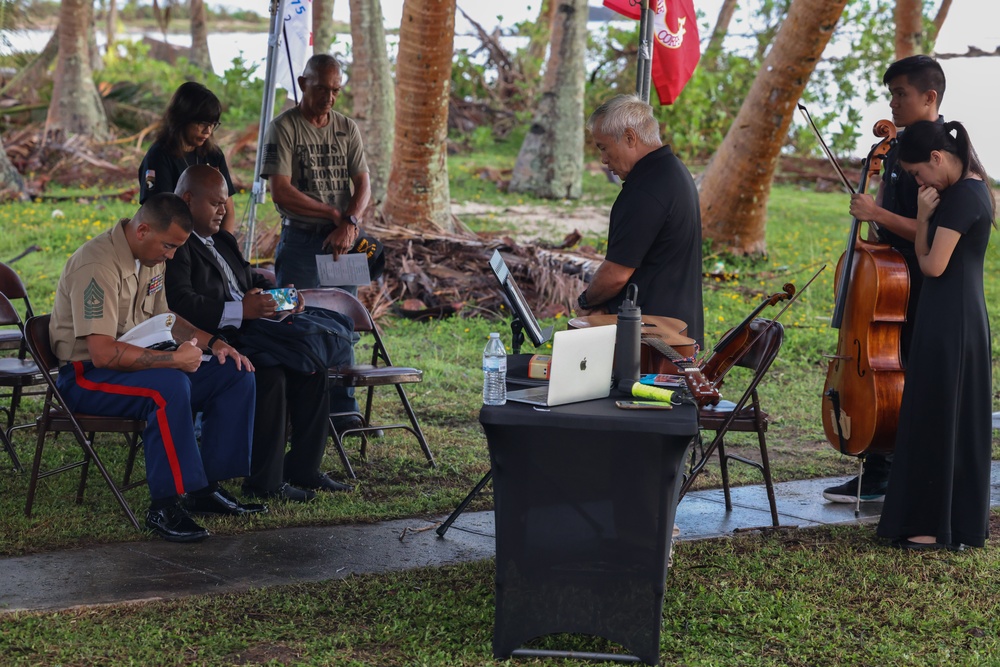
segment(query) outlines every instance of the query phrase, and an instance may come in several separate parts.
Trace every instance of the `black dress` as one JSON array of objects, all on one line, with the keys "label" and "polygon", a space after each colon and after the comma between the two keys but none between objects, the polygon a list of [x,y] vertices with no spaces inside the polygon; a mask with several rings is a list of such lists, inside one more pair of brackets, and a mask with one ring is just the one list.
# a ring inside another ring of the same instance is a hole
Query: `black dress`
[{"label": "black dress", "polygon": [[886,498],[877,534],[892,539],[923,535],[935,536],[940,544],[983,546],[988,536],[990,497],[992,418],[991,339],[983,285],[984,259],[991,231],[992,213],[989,190],[983,180],[963,179],[941,193],[941,199],[928,228],[929,244],[940,226],[962,233],[944,272],[938,277],[925,276],[919,299],[914,332],[906,373],[895,451]]}]

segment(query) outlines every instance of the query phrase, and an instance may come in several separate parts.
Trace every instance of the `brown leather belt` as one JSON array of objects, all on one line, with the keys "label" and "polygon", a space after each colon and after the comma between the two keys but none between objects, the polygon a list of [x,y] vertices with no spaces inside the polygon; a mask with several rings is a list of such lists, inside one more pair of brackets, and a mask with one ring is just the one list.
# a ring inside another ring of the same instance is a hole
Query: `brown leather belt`
[{"label": "brown leather belt", "polygon": [[336,225],[332,224],[326,225],[314,223],[308,223],[286,218],[283,217],[282,226],[294,229],[322,235],[325,236],[334,231]]}]

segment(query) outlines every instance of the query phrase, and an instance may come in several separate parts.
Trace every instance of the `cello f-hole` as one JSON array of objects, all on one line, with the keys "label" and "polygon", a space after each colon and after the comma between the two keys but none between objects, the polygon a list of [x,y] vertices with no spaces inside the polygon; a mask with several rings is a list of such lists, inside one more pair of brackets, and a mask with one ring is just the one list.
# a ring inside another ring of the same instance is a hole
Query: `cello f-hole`
[{"label": "cello f-hole", "polygon": [[862,368],[861,361],[861,345],[859,340],[855,338],[854,342],[856,349],[855,359],[856,359],[856,370],[858,377],[864,377],[867,371]]}]

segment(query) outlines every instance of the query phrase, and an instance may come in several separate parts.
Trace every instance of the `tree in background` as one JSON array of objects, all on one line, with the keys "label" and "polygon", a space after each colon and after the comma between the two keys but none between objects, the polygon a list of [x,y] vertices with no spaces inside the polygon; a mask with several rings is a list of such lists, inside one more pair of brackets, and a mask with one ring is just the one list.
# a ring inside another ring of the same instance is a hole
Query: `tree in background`
[{"label": "tree in background", "polygon": [[208,46],[207,15],[204,0],[190,0],[190,27],[192,39],[192,44],[190,54],[190,62],[205,71],[214,72]]},{"label": "tree in background", "polygon": [[550,53],[546,68],[541,97],[537,105],[533,121],[520,150],[513,172],[509,188],[510,192],[523,192],[550,199],[579,198],[582,190],[584,134],[583,129],[584,117],[585,59],[587,32],[588,0],[558,0],[555,22],[552,27]]},{"label": "tree in background", "polygon": [[106,139],[109,133],[109,127],[102,101],[93,80],[88,43],[89,36],[93,31],[93,4],[91,0],[62,0],[59,15],[59,27],[58,54],[52,96],[46,120],[46,136],[85,134],[98,141]]},{"label": "tree in background", "polygon": [[350,0],[352,47],[352,61],[349,83],[353,100],[353,118],[358,124],[364,140],[370,175],[373,202],[377,204],[385,200],[394,139],[394,128],[395,94],[386,44],[383,15],[380,0]]},{"label": "tree in background", "polygon": [[766,250],[765,235],[766,209],[774,170],[797,104],[808,81],[833,33],[848,0],[793,0],[773,44],[736,118],[709,164],[699,184],[704,237],[734,254],[764,254]]},{"label": "tree in background", "polygon": [[525,62],[520,66],[526,79],[531,80],[538,77],[541,71],[541,67],[544,62],[546,52],[550,43],[552,28],[556,20],[557,0],[542,0],[537,19],[529,26],[525,26],[529,31],[529,42],[524,51]]},{"label": "tree in background", "polygon": [[383,213],[389,223],[407,227],[428,229],[436,227],[451,231],[456,227],[451,214],[447,164],[447,123],[456,8],[456,0],[405,0],[400,27],[396,74],[395,136],[389,182],[393,183],[386,196]]},{"label": "tree in background", "polygon": [[118,17],[118,10],[116,0],[107,0],[105,11],[106,52],[110,52],[113,48],[116,40]]},{"label": "tree in background", "polygon": [[[313,43],[315,53],[328,53],[335,37],[333,20],[334,0],[312,0],[312,21]],[[355,3],[351,2],[352,15],[353,17]],[[381,9],[378,14],[381,18]]]}]

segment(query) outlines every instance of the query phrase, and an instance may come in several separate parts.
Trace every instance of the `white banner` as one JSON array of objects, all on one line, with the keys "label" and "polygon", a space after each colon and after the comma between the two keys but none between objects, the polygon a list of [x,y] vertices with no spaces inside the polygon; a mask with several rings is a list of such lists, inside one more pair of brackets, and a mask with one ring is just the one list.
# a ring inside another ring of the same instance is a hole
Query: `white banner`
[{"label": "white banner", "polygon": [[312,0],[287,0],[284,4],[283,29],[277,49],[277,64],[274,83],[288,91],[288,96],[297,100],[299,95],[297,80],[313,50],[312,19]]}]

